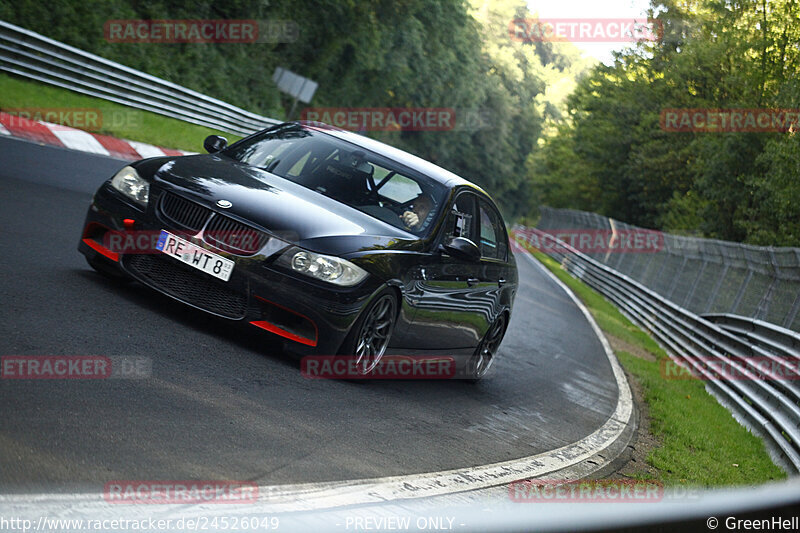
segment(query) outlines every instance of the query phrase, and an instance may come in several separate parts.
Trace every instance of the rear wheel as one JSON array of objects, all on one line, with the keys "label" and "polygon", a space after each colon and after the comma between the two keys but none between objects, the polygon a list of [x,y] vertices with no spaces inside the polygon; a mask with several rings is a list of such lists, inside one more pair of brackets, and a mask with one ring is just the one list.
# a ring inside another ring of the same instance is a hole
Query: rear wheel
[{"label": "rear wheel", "polygon": [[359,373],[366,375],[373,371],[379,363],[387,348],[395,326],[398,306],[397,299],[390,289],[380,294],[369,304],[348,335],[340,350],[340,355],[344,356],[355,357],[356,367]]},{"label": "rear wheel", "polygon": [[474,381],[478,381],[484,377],[493,363],[496,354],[503,339],[506,329],[507,319],[505,314],[501,314],[492,324],[474,353],[467,362],[466,371],[467,378]]}]

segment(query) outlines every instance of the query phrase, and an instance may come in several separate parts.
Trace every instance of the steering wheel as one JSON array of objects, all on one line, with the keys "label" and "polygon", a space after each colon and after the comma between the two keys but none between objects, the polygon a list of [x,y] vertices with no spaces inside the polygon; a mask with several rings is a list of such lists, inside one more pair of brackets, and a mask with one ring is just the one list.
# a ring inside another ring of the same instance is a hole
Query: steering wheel
[{"label": "steering wheel", "polygon": [[412,200],[392,205],[385,205],[383,206],[395,213],[399,217],[401,217],[403,213],[411,209],[408,208],[413,204],[413,198]]},{"label": "steering wheel", "polygon": [[417,198],[413,198],[405,202],[400,203],[394,206],[394,208],[402,213],[403,212],[409,209],[416,199]]}]

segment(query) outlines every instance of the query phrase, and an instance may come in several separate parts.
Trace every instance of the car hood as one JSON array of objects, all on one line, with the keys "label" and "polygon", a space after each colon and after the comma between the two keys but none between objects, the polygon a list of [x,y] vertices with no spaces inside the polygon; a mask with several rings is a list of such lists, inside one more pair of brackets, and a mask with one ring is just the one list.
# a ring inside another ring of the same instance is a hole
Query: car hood
[{"label": "car hood", "polygon": [[[186,196],[217,211],[250,223],[289,242],[317,252],[340,255],[377,249],[396,249],[407,248],[417,242],[417,237],[319,193],[258,168],[215,155],[196,155],[176,158],[163,164],[155,174],[156,181],[172,189],[176,189]],[[216,206],[219,200],[226,200],[232,204],[227,210]]]}]

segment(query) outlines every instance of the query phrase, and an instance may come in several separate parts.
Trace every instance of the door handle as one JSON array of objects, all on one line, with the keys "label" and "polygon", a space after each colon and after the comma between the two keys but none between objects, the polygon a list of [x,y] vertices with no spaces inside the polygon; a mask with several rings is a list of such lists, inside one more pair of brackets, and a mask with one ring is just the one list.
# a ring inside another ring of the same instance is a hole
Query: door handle
[{"label": "door handle", "polygon": [[499,287],[503,287],[507,282],[507,280],[503,279],[499,279],[498,281],[498,285]]},{"label": "door handle", "polygon": [[480,280],[477,278],[468,278],[467,281],[469,287],[473,286],[479,282]]}]

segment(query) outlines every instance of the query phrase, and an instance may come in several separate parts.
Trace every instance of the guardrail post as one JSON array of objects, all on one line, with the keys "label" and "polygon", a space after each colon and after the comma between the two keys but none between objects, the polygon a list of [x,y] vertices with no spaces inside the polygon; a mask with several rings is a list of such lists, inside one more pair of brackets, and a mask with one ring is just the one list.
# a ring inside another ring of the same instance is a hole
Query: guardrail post
[{"label": "guardrail post", "polygon": [[716,300],[717,295],[720,288],[729,268],[729,264],[724,264],[723,269],[721,274],[718,278],[712,291],[710,295],[703,313],[707,313],[710,312],[711,307]]},{"label": "guardrail post", "polygon": [[681,303],[684,307],[690,303],[694,295],[695,291],[708,263],[707,259],[703,258],[703,262],[700,269],[684,299]]},{"label": "guardrail post", "polygon": [[788,329],[792,329],[792,325],[797,315],[800,310],[800,294],[798,294],[795,300],[789,313],[788,313],[783,326]]},{"label": "guardrail post", "polygon": [[741,285],[734,299],[730,312],[732,313],[736,313],[736,310],[741,302],[741,301],[746,290],[747,286],[752,278],[753,274],[753,270],[748,268],[747,274],[745,279]]},{"label": "guardrail post", "polygon": [[672,281],[668,292],[665,296],[670,300],[674,291],[678,281],[682,276],[683,272],[688,261],[688,256],[684,256],[681,266],[674,276]]},{"label": "guardrail post", "polygon": [[761,319],[766,319],[768,315],[773,293],[777,284],[781,282],[779,274],[778,265],[774,250],[769,251],[770,262],[772,269],[772,278],[768,288],[759,302],[755,313],[754,318]]}]

